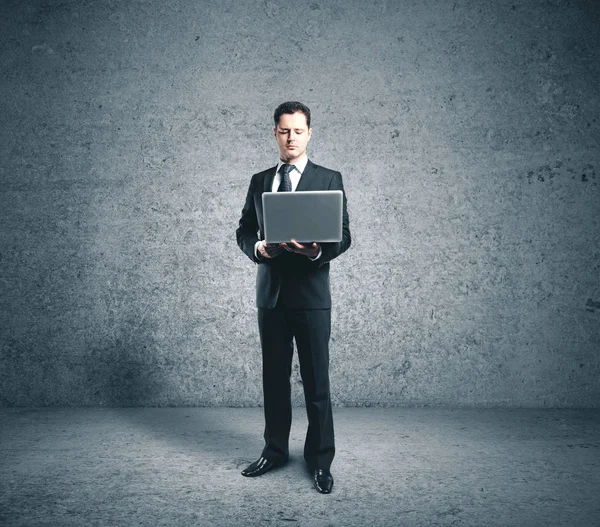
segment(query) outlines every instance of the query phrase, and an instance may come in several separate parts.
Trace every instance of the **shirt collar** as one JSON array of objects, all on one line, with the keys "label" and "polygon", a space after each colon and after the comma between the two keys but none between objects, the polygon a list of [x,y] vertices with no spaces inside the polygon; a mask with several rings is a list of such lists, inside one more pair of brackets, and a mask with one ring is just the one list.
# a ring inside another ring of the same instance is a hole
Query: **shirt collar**
[{"label": "shirt collar", "polygon": [[[304,171],[308,162],[308,158],[306,152],[294,165],[301,175]],[[282,160],[279,160],[279,162],[276,168],[276,174],[278,173],[282,165],[285,164]]]}]

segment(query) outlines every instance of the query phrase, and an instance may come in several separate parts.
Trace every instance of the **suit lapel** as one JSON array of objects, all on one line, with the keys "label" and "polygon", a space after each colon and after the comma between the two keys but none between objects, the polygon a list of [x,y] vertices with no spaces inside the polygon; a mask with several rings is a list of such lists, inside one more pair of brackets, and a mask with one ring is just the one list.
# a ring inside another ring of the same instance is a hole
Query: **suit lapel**
[{"label": "suit lapel", "polygon": [[317,184],[318,180],[315,167],[313,163],[309,159],[299,181],[296,191],[318,190],[318,186]]},{"label": "suit lapel", "polygon": [[271,192],[272,190],[273,181],[275,176],[277,166],[276,166],[271,169],[264,179],[264,184],[263,191],[266,192]]}]

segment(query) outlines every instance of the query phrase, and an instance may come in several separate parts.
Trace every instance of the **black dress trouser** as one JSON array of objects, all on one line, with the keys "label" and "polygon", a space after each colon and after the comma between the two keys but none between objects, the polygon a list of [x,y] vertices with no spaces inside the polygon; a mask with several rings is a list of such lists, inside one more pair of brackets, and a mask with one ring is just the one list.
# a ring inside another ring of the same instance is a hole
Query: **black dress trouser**
[{"label": "black dress trouser", "polygon": [[331,309],[300,310],[287,308],[278,303],[274,309],[258,308],[258,324],[262,350],[265,427],[265,445],[262,455],[267,459],[275,461],[287,460],[289,453],[288,445],[292,418],[291,393],[290,381],[292,368],[293,342],[295,337],[305,398],[308,421],[308,428],[304,448],[304,457],[310,468],[330,468],[335,453],[332,411],[329,384],[329,342],[331,326]]}]

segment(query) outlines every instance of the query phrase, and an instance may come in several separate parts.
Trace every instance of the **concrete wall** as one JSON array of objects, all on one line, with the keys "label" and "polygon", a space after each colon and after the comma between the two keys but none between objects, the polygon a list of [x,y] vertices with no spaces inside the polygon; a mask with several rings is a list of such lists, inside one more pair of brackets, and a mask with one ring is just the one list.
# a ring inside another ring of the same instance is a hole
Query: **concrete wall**
[{"label": "concrete wall", "polygon": [[[315,162],[342,171],[347,192],[354,245],[332,265],[333,315],[330,376],[336,405],[551,406],[597,406],[600,400],[600,4],[592,1],[296,1],[40,1],[4,1],[0,7],[0,405],[256,405],[261,403],[260,354],[254,303],[254,266],[237,247],[234,234],[251,174],[276,163],[277,149],[271,134],[273,108],[283,100],[298,99],[312,107],[314,118],[310,155]],[[297,367],[293,375],[295,403],[303,403]]]}]

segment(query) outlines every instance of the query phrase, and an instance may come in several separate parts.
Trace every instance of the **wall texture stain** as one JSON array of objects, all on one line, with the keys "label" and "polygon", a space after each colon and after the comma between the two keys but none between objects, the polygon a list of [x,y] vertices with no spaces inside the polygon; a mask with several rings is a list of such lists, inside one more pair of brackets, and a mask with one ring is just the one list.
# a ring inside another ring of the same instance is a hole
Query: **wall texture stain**
[{"label": "wall texture stain", "polygon": [[[600,162],[600,4],[584,0],[540,2],[332,0],[324,1],[130,1],[96,2],[2,1],[0,14],[0,406],[205,406],[261,404],[261,363],[254,302],[255,267],[237,247],[234,234],[251,175],[277,162],[271,119],[275,106],[285,100],[300,99],[314,110],[310,159],[343,172],[354,244],[332,267],[333,319],[331,350],[332,396],[336,405],[592,407],[600,403],[600,190],[597,185]],[[297,363],[292,372],[294,403],[303,404]]]},{"label": "wall texture stain", "polygon": [[590,298],[588,298],[586,304],[586,310],[591,312],[595,312],[596,309],[600,309],[600,301],[594,301]]}]

